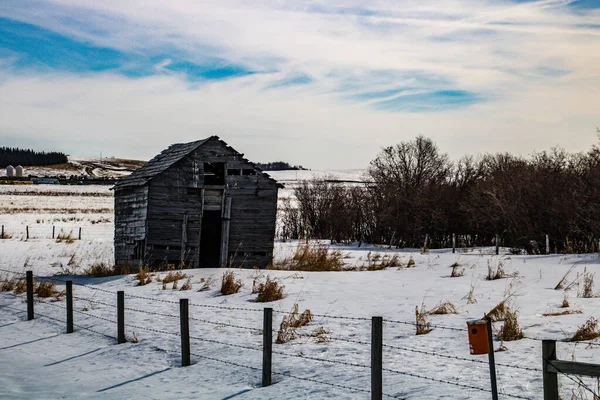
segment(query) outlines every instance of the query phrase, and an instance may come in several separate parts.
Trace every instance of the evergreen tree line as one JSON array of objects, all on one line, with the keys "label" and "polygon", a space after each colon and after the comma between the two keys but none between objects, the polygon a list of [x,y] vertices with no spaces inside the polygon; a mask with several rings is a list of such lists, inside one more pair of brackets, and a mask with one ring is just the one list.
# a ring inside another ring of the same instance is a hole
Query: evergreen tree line
[{"label": "evergreen tree line", "polygon": [[0,147],[0,168],[4,168],[10,165],[14,167],[18,165],[27,166],[42,166],[67,163],[68,159],[66,155],[60,152],[37,152],[32,150],[4,147]]},{"label": "evergreen tree line", "polygon": [[441,152],[432,140],[421,136],[411,141],[384,148],[370,164],[365,177],[365,183],[352,186],[332,182],[330,177],[301,182],[294,190],[295,200],[285,201],[281,210],[281,235],[285,238],[329,239],[335,242],[368,242],[403,247],[424,247],[426,239],[428,248],[450,247],[453,233],[459,236],[459,245],[492,245],[498,233],[502,245],[526,250],[531,253],[545,250],[545,234],[550,236],[551,252],[581,252],[598,250],[600,232],[600,148],[596,146],[586,152],[570,153],[561,148],[535,153],[526,158],[504,153],[465,157],[454,162]]},{"label": "evergreen tree line", "polygon": [[306,170],[300,165],[295,165],[293,166],[286,162],[280,161],[274,161],[276,162],[258,163],[254,163],[257,167],[264,171],[270,171],[291,170]]}]

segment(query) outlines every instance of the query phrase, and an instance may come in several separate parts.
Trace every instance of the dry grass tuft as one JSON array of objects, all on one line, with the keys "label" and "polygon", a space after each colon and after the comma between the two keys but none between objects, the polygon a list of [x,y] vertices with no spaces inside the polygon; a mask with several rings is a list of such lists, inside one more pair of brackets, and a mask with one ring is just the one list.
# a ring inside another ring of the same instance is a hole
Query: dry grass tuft
[{"label": "dry grass tuft", "polygon": [[17,280],[14,286],[13,293],[16,295],[26,292],[27,288],[26,280],[24,279],[20,279],[18,280]]},{"label": "dry grass tuft", "polygon": [[[477,301],[474,296],[474,292],[475,288],[474,284],[471,284],[469,293],[465,296],[467,300],[467,304],[476,304],[477,302]],[[463,298],[464,300],[464,297]]]},{"label": "dry grass tuft", "polygon": [[3,277],[0,277],[0,292],[8,292],[13,291],[16,285],[16,280],[14,279],[9,279],[5,276],[1,276]]},{"label": "dry grass tuft", "polygon": [[134,273],[133,269],[129,266],[111,266],[103,262],[92,265],[84,271],[84,274],[89,275],[96,277],[105,277],[122,275]]},{"label": "dry grass tuft", "polygon": [[423,310],[419,311],[419,306],[415,307],[416,329],[416,335],[419,335],[426,334],[432,331],[431,324],[428,320],[427,322],[426,314]]},{"label": "dry grass tuft", "polygon": [[138,281],[138,285],[136,286],[143,286],[152,282],[152,277],[149,273],[147,267],[141,267],[135,277]]},{"label": "dry grass tuft", "polygon": [[405,267],[407,268],[411,268],[416,266],[416,264],[412,256],[411,256]]},{"label": "dry grass tuft", "polygon": [[503,300],[499,303],[493,308],[485,315],[486,318],[490,318],[492,322],[495,322],[500,321],[505,319],[507,310],[508,308],[505,303],[505,300]]},{"label": "dry grass tuft", "polygon": [[327,335],[330,335],[330,331],[326,329],[322,326],[320,326],[312,331],[310,335],[310,337],[314,338],[316,343],[322,343],[329,342],[331,338]]},{"label": "dry grass tuft", "polygon": [[510,341],[519,340],[523,338],[523,333],[521,328],[518,322],[518,314],[516,311],[512,311],[510,308],[506,307],[504,314],[504,323],[498,334],[498,338],[503,341]]},{"label": "dry grass tuft", "polygon": [[583,325],[579,326],[573,337],[570,338],[569,341],[574,342],[592,340],[600,338],[600,332],[598,329],[598,322],[594,317],[590,317]]},{"label": "dry grass tuft", "polygon": [[382,256],[380,253],[373,253],[369,251],[367,254],[367,258],[365,263],[361,268],[361,270],[373,271],[377,271],[382,270],[389,268],[399,267],[401,266],[398,254],[390,255],[387,254]]},{"label": "dry grass tuft", "polygon": [[574,269],[575,265],[572,265],[569,269],[563,276],[556,286],[555,286],[554,290],[560,290],[565,289],[565,287],[567,284],[567,278],[571,271]]},{"label": "dry grass tuft", "polygon": [[426,314],[431,315],[437,315],[456,314],[458,313],[455,306],[449,301],[445,301],[430,310],[426,312]]},{"label": "dry grass tuft", "polygon": [[[285,286],[279,284],[276,280],[271,280],[268,276],[266,281],[258,285],[256,293],[258,293],[257,302],[270,302],[280,300],[284,298],[284,290]],[[253,285],[253,294],[254,292],[254,283]]]},{"label": "dry grass tuft", "polygon": [[565,293],[563,300],[560,306],[560,308],[566,308],[570,307],[570,305],[568,301],[567,293]]},{"label": "dry grass tuft", "polygon": [[210,278],[202,278],[201,277],[200,282],[202,285],[198,292],[202,292],[210,290],[214,282],[214,278],[213,277],[209,277]]},{"label": "dry grass tuft", "polygon": [[243,285],[242,281],[239,279],[235,280],[235,275],[233,271],[227,271],[223,273],[221,289],[220,291],[222,295],[229,295],[233,294],[238,293]]},{"label": "dry grass tuft", "polygon": [[178,288],[178,280],[175,280],[173,281],[172,290],[177,290]]},{"label": "dry grass tuft", "polygon": [[586,298],[592,298],[594,297],[593,290],[594,278],[594,274],[590,272],[588,274],[587,269],[584,271],[583,278],[583,289],[581,295],[581,297]]},{"label": "dry grass tuft", "polygon": [[305,244],[298,246],[287,269],[297,271],[342,271],[344,265],[342,252],[339,250],[330,251],[330,247],[322,244],[314,245]]},{"label": "dry grass tuft", "polygon": [[189,277],[182,286],[180,290],[183,291],[190,290],[192,289],[192,285],[191,280]]},{"label": "dry grass tuft", "polygon": [[186,274],[180,271],[169,271],[167,275],[163,278],[162,277],[162,282],[166,284],[173,282],[175,282],[179,280],[187,278]]},{"label": "dry grass tuft", "polygon": [[491,263],[491,260],[488,260],[488,276],[487,274],[486,280],[492,281],[493,280],[502,279],[510,277],[514,277],[518,275],[518,273],[508,274],[504,271],[504,267],[503,263],[499,261],[495,269],[495,271]]},{"label": "dry grass tuft", "polygon": [[303,313],[299,314],[299,308],[297,302],[293,307],[292,312],[288,315],[284,316],[281,323],[277,338],[276,343],[281,344],[286,343],[296,338],[296,329],[304,326],[311,322],[312,322],[313,318],[310,310],[306,309]]},{"label": "dry grass tuft", "polygon": [[545,317],[556,316],[568,315],[573,314],[580,314],[584,313],[580,310],[565,310],[558,312],[547,313],[541,314]]},{"label": "dry grass tuft", "polygon": [[460,265],[461,264],[455,263],[451,266],[452,270],[450,277],[454,278],[455,277],[460,277],[464,276],[465,270],[465,268]]},{"label": "dry grass tuft", "polygon": [[166,283],[164,282],[162,282],[162,290],[166,290],[167,288]]},{"label": "dry grass tuft", "polygon": [[13,235],[6,232],[5,232],[1,234],[0,235],[0,239],[10,239],[14,236]]},{"label": "dry grass tuft", "polygon": [[58,234],[56,238],[56,243],[59,243],[64,242],[69,244],[75,242],[76,238],[73,234],[73,231],[71,231],[67,234],[61,230]]},{"label": "dry grass tuft", "polygon": [[58,298],[66,293],[65,292],[58,291],[55,283],[47,281],[42,281],[34,286],[34,293],[40,298],[49,298],[51,297]]}]

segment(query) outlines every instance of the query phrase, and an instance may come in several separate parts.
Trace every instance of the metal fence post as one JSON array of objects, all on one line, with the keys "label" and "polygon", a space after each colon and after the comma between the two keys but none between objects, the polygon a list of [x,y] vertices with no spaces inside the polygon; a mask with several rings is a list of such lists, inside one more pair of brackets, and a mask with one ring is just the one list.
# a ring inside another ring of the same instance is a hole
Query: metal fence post
[{"label": "metal fence post", "polygon": [[180,299],[180,318],[181,340],[181,348],[182,366],[185,367],[191,365],[190,356],[190,348],[189,325],[189,299]]},{"label": "metal fence post", "polygon": [[488,339],[489,349],[488,357],[489,361],[490,379],[491,383],[492,399],[494,400],[498,400],[497,381],[495,363],[494,347],[493,343],[491,318],[487,317],[486,319]]},{"label": "metal fence post", "polygon": [[543,384],[544,400],[559,400],[558,387],[558,376],[556,372],[550,372],[548,369],[549,361],[556,360],[556,340],[543,340],[542,342]]},{"label": "metal fence post", "polygon": [[272,314],[273,308],[264,308],[263,329],[263,347],[262,380],[262,387],[270,386],[272,383]]},{"label": "metal fence post", "polygon": [[26,275],[27,309],[27,320],[34,320],[34,296],[33,279],[33,275],[32,271],[26,271]]},{"label": "metal fence post", "polygon": [[52,229],[52,239],[55,239],[55,227],[53,224]]},{"label": "metal fence post", "polygon": [[67,333],[73,333],[74,330],[73,325],[73,295],[72,290],[73,282],[70,280],[66,282],[66,304],[67,314],[66,318],[67,328]]},{"label": "metal fence post", "polygon": [[117,341],[119,345],[126,342],[125,332],[124,299],[124,291],[118,291],[117,294]]},{"label": "metal fence post", "polygon": [[78,240],[81,240],[82,230],[81,226],[80,228],[79,226]]},{"label": "metal fence post", "polygon": [[383,317],[372,317],[372,334],[371,357],[371,400],[382,400],[382,390],[383,386],[382,379],[382,363],[383,341]]},{"label": "metal fence post", "polygon": [[26,226],[26,239],[29,239],[29,228],[30,227]]}]

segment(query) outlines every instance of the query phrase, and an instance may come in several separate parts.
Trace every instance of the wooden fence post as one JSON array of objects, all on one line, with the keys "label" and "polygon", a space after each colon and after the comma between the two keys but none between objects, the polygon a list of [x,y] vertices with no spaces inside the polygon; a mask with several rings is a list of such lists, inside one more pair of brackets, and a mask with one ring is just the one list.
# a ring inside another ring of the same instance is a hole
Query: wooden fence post
[{"label": "wooden fence post", "polygon": [[125,328],[124,301],[124,291],[118,291],[117,294],[117,341],[119,345],[126,342],[125,332]]},{"label": "wooden fence post", "polygon": [[81,226],[80,228],[79,226],[78,240],[81,240],[82,230]]},{"label": "wooden fence post", "polygon": [[558,376],[556,372],[552,372],[548,370],[549,361],[556,360],[556,340],[543,340],[542,342],[543,384],[544,400],[559,400],[558,387]]},{"label": "wooden fence post", "polygon": [[4,238],[4,225],[2,225],[1,228],[1,233],[0,238]]},{"label": "wooden fence post", "polygon": [[55,239],[55,227],[53,224],[52,229],[52,239]]},{"label": "wooden fence post", "polygon": [[272,383],[272,314],[273,308],[264,308],[263,329],[263,347],[262,380],[262,387],[270,386]]},{"label": "wooden fence post", "polygon": [[495,254],[498,255],[499,255],[499,236],[497,233],[495,236]]},{"label": "wooden fence post", "polygon": [[180,318],[181,340],[181,348],[182,366],[185,367],[191,365],[190,358],[190,348],[189,325],[189,299],[180,299]]},{"label": "wooden fence post", "polygon": [[489,348],[488,359],[489,359],[490,379],[491,383],[492,399],[494,400],[498,400],[497,381],[496,375],[495,360],[493,341],[492,333],[492,329],[491,318],[487,317],[486,319]]},{"label": "wooden fence post", "polygon": [[34,302],[33,279],[33,275],[32,271],[26,271],[26,280],[27,302],[27,320],[34,320]]},{"label": "wooden fence post", "polygon": [[382,363],[383,341],[383,317],[372,317],[372,334],[371,357],[371,400],[382,400],[382,389],[383,385],[382,380]]},{"label": "wooden fence post", "polygon": [[26,239],[29,239],[29,228],[30,227],[26,226]]},{"label": "wooden fence post", "polygon": [[66,305],[67,313],[66,320],[67,328],[67,333],[73,333],[74,330],[73,325],[73,298],[72,287],[73,282],[70,280],[66,282]]}]

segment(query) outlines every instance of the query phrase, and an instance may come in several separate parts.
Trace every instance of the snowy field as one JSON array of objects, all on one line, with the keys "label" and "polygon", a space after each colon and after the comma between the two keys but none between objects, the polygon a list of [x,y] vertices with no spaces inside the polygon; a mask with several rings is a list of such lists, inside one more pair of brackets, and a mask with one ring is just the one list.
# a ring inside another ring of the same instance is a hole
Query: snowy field
[{"label": "snowy field", "polygon": [[[75,334],[64,335],[65,300],[36,302],[39,318],[26,322],[24,295],[0,292],[0,359],[5,367],[0,370],[0,397],[14,399],[47,398],[141,398],[274,399],[298,398],[369,399],[371,316],[384,316],[384,393],[389,397],[412,399],[491,399],[487,356],[470,356],[465,321],[481,317],[512,292],[509,302],[518,312],[525,339],[502,343],[506,350],[496,353],[500,398],[542,399],[541,339],[557,339],[558,359],[600,363],[600,342],[565,342],[589,317],[600,317],[600,298],[580,298],[583,271],[596,272],[600,261],[597,255],[493,256],[490,249],[473,249],[455,254],[448,250],[433,250],[428,253],[372,247],[338,246],[348,267],[364,265],[374,253],[397,254],[402,265],[414,260],[413,268],[391,268],[383,271],[303,272],[234,270],[244,285],[238,294],[223,297],[219,292],[221,269],[186,270],[192,290],[173,290],[170,283],[165,290],[156,278],[146,286],[137,286],[133,276],[98,278],[74,276],[93,264],[112,261],[112,193],[104,186],[59,186],[42,185],[25,187],[0,186],[0,223],[11,238],[0,240],[0,269],[20,273],[31,269],[36,276],[75,280]],[[273,386],[261,388],[262,309],[266,306],[274,308],[274,330],[295,303],[317,315],[311,324],[297,330],[298,338],[285,344],[274,344]],[[179,298],[190,298],[192,367],[180,368]],[[415,306],[430,309],[446,300],[455,304],[458,314],[428,316],[435,329],[425,335],[415,336]],[[264,280],[268,275],[285,285],[285,299],[271,303],[257,303],[252,292],[253,280]],[[116,293],[125,290],[127,335],[140,341],[116,346]],[[592,395],[563,375],[559,379],[562,399],[593,399]],[[298,242],[276,243],[275,256],[279,261],[293,255]],[[496,267],[500,261],[511,278],[486,281],[488,264]],[[81,226],[82,240],[58,242],[51,237],[53,226],[76,236]],[[575,315],[543,316],[558,311],[566,295]],[[328,330],[327,341],[320,343],[309,335],[320,326]],[[553,289],[570,268],[568,291]],[[450,278],[451,264],[461,263],[465,276]],[[295,181],[294,171],[270,174],[276,179]],[[210,290],[199,292],[201,281],[213,277],[215,281]],[[312,171],[298,171],[306,179],[316,174]],[[596,387],[594,379],[584,379],[585,385]],[[466,300],[472,288],[475,302]],[[25,238],[27,225],[31,234],[29,240]],[[347,175],[361,179],[355,171]],[[0,271],[6,279],[12,274]]]}]

